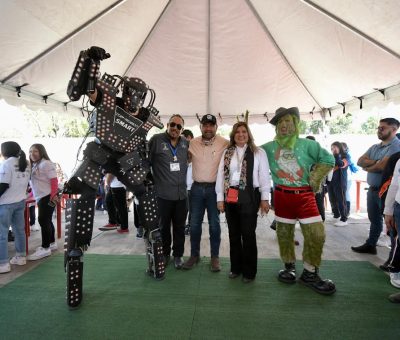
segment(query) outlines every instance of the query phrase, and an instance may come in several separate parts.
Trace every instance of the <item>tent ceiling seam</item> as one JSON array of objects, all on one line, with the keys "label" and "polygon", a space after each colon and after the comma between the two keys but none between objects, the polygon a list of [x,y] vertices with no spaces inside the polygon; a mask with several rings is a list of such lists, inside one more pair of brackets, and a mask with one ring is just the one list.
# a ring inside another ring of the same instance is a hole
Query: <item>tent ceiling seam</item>
[{"label": "tent ceiling seam", "polygon": [[136,59],[140,53],[144,48],[149,40],[155,28],[157,27],[158,23],[164,15],[167,9],[170,5],[172,1],[173,0],[169,0],[167,4],[164,7],[164,8],[153,25],[151,29],[142,43],[138,50],[134,56],[126,69],[123,73],[123,76],[127,76],[126,75],[129,71],[133,65]]},{"label": "tent ceiling seam", "polygon": [[338,23],[350,31],[356,34],[386,52],[390,54],[400,60],[400,54],[399,54],[381,43],[365,33],[359,30],[355,27],[345,21],[332,13],[328,11],[316,4],[312,1],[308,0],[300,0],[308,5],[313,9],[328,17],[330,19]]},{"label": "tent ceiling seam", "polygon": [[208,61],[207,65],[208,69],[207,76],[207,112],[205,113],[210,114],[211,112],[211,62],[211,0],[208,0]]},{"label": "tent ceiling seam", "polygon": [[31,65],[35,63],[51,52],[58,47],[77,34],[85,28],[112,10],[126,0],[118,0],[112,4],[102,11],[97,14],[93,17],[77,28],[60,40],[55,43],[32,59],[26,63],[10,74],[0,81],[1,84],[3,84],[18,74]]},{"label": "tent ceiling seam", "polygon": [[269,38],[277,50],[280,55],[283,59],[294,75],[301,85],[306,91],[322,111],[322,105],[321,105],[301,79],[300,77],[286,57],[269,30],[257,11],[254,7],[250,0],[246,0],[246,2],[255,17],[263,29],[266,34]]}]

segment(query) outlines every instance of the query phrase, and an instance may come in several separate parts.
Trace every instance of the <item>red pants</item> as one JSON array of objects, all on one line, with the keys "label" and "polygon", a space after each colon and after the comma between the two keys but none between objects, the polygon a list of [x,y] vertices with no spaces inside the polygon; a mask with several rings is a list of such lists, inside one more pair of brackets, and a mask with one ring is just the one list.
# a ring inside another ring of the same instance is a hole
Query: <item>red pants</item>
[{"label": "red pants", "polygon": [[319,213],[315,199],[315,195],[310,186],[298,187],[290,187],[278,185],[274,191],[275,220],[279,222],[290,224],[295,224],[298,219],[301,224],[308,224],[323,221]]}]

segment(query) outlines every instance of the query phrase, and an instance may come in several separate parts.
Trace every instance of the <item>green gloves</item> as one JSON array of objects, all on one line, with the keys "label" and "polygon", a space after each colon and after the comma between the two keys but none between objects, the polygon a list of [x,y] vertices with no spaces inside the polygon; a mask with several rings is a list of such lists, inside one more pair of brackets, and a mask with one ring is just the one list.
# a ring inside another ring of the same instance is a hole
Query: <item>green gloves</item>
[{"label": "green gloves", "polygon": [[314,170],[310,172],[310,174],[309,183],[313,191],[316,193],[321,191],[321,184],[324,178],[328,174],[331,169],[333,169],[333,166],[326,164],[319,163],[314,166]]}]

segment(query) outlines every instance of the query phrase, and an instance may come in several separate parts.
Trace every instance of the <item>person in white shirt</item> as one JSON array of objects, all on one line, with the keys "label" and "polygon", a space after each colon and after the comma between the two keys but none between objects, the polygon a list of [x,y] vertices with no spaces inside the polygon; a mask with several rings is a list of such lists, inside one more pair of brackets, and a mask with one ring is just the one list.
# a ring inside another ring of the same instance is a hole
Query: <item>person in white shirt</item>
[{"label": "person in white shirt", "polygon": [[[24,216],[26,194],[30,175],[30,171],[25,153],[21,149],[17,142],[9,141],[1,144],[1,154],[5,160],[0,166],[0,273],[6,273],[11,271],[10,263],[16,265],[26,265],[26,242]],[[8,253],[8,232],[11,224],[15,237],[15,246],[16,254],[9,262]]]},{"label": "person in white shirt", "polygon": [[[393,252],[392,258],[389,259],[390,275],[391,284],[397,288],[400,288],[400,241],[399,236],[400,214],[400,160],[398,160],[396,164],[390,186],[389,187],[385,201],[385,206],[384,210],[385,222],[387,228],[395,230],[396,239],[395,246]],[[400,293],[389,295],[389,301],[396,303],[400,303]]]},{"label": "person in white shirt", "polygon": [[[188,165],[186,179],[187,188],[188,196],[188,210],[187,223],[185,227],[185,235],[190,235],[190,222],[191,214],[190,209],[191,211],[190,197],[190,193],[193,182],[192,168],[192,164],[191,161]],[[182,131],[182,135],[190,144],[190,142],[194,137],[194,136],[191,130],[187,129],[186,129]]]},{"label": "person in white shirt", "polygon": [[28,256],[28,260],[37,260],[51,255],[51,250],[57,250],[57,244],[55,241],[55,230],[52,218],[56,203],[58,199],[57,195],[58,183],[55,164],[51,162],[46,150],[42,144],[34,144],[30,147],[29,156],[31,164],[31,178],[30,183],[38,208],[38,221],[41,227],[42,245],[36,249],[34,253]]},{"label": "person in white shirt", "polygon": [[256,230],[258,213],[260,209],[262,216],[269,211],[270,180],[268,160],[265,151],[255,146],[253,137],[247,123],[239,122],[234,125],[230,135],[230,142],[228,148],[224,151],[219,165],[216,184],[217,204],[219,212],[225,212],[229,231],[231,269],[228,277],[233,279],[241,275],[243,282],[247,283],[254,280],[257,272],[257,255]]}]

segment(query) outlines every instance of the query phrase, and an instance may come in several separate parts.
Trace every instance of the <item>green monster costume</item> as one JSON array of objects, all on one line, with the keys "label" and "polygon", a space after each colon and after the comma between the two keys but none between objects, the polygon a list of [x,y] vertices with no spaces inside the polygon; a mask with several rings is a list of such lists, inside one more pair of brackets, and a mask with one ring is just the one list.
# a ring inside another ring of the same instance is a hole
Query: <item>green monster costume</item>
[{"label": "green monster costume", "polygon": [[281,258],[285,265],[284,269],[279,272],[278,278],[281,282],[290,283],[296,283],[294,233],[296,220],[299,220],[304,238],[303,258],[304,270],[298,281],[321,294],[328,295],[333,294],[336,290],[334,283],[330,280],[323,280],[319,277],[318,270],[320,266],[323,247],[325,240],[325,234],[324,225],[316,207],[314,193],[320,191],[322,180],[334,166],[335,162],[333,156],[316,142],[308,139],[299,138],[299,123],[300,117],[298,107],[288,108],[279,108],[270,122],[276,127],[276,136],[274,141],[266,143],[262,147],[267,153],[270,169],[275,189],[275,211],[277,226],[277,234]]}]

